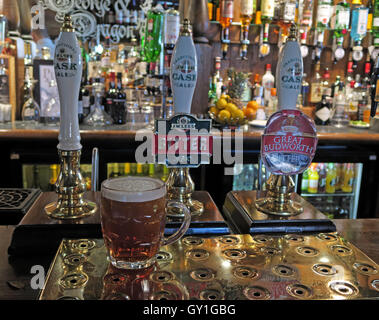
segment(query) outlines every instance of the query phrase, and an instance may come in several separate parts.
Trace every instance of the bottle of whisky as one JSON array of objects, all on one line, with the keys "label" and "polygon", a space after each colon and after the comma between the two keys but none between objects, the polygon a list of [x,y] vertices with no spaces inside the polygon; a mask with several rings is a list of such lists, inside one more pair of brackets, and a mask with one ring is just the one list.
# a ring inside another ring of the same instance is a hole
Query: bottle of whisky
[{"label": "bottle of whisky", "polygon": [[315,114],[315,124],[318,125],[327,125],[330,123],[331,111],[331,105],[327,98],[327,95],[322,94],[322,101],[318,103],[316,107]]}]

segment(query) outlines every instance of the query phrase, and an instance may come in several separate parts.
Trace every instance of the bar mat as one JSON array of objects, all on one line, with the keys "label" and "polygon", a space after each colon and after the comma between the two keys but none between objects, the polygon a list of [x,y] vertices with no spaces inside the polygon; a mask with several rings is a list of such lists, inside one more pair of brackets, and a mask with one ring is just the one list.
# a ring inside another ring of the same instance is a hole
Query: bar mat
[{"label": "bar mat", "polygon": [[142,271],[127,271],[112,267],[107,260],[106,249],[102,240],[90,239],[63,240],[49,270],[45,284],[39,298],[41,300],[185,300],[263,300],[267,299],[290,300],[302,299],[315,300],[379,299],[379,266],[353,245],[336,233],[320,233],[310,236],[289,234],[284,236],[258,235],[226,235],[209,238],[188,236],[169,246],[163,247],[157,255],[157,264]]},{"label": "bar mat", "polygon": [[17,225],[28,211],[34,202],[41,193],[41,189],[32,189],[10,188],[0,188],[0,224],[5,225]]}]

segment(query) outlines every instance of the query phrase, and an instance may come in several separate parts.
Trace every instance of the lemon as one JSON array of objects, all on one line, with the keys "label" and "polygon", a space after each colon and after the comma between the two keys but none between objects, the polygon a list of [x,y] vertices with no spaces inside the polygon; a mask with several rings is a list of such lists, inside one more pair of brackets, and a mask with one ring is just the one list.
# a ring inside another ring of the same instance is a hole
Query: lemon
[{"label": "lemon", "polygon": [[220,96],[220,100],[221,99],[229,100],[230,98],[230,96],[225,94],[223,94]]},{"label": "lemon", "polygon": [[221,98],[217,101],[216,105],[218,109],[223,109],[227,106],[228,102],[227,103],[226,99]]},{"label": "lemon", "polygon": [[244,119],[245,116],[243,111],[240,109],[238,109],[234,111],[233,114],[233,118],[238,119]]},{"label": "lemon", "polygon": [[216,108],[218,107],[213,106],[210,108],[210,112],[216,116],[218,115],[219,111],[220,110]]},{"label": "lemon", "polygon": [[222,121],[226,121],[230,119],[231,115],[231,113],[229,111],[224,109],[225,110],[221,110],[218,115],[218,118]]},{"label": "lemon", "polygon": [[234,104],[232,103],[228,103],[225,107],[225,109],[229,111],[232,115],[237,109],[238,111],[238,107]]}]

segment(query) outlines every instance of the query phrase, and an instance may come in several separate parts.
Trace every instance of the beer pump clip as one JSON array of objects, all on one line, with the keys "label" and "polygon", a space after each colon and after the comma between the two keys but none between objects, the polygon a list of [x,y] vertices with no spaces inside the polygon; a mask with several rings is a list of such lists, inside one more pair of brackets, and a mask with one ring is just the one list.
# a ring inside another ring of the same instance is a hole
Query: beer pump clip
[{"label": "beer pump clip", "polygon": [[45,213],[52,218],[59,219],[79,219],[93,214],[97,209],[96,204],[83,199],[83,195],[86,190],[86,183],[80,171],[80,158],[81,152],[80,135],[78,117],[78,98],[82,73],[82,68],[81,51],[75,33],[70,16],[66,14],[56,46],[54,61],[54,67],[60,102],[60,115],[61,119],[60,123],[58,151],[60,159],[60,170],[59,175],[55,184],[56,193],[58,194],[58,200],[45,206]]},{"label": "beer pump clip", "polygon": [[[197,80],[197,59],[195,46],[192,37],[189,19],[184,19],[180,33],[174,49],[171,61],[170,77],[173,96],[173,101],[175,113],[170,119],[158,119],[155,123],[155,144],[153,152],[155,155],[157,163],[162,163],[170,167],[170,172],[166,182],[167,186],[167,196],[169,200],[174,200],[182,203],[189,208],[193,216],[202,214],[204,211],[204,204],[191,198],[194,188],[194,183],[189,174],[189,168],[197,167],[201,164],[209,163],[211,153],[212,139],[210,135],[211,125],[211,120],[207,119],[198,119],[190,113],[193,96]],[[179,208],[169,206],[167,214],[170,218],[180,218],[184,215]]]}]

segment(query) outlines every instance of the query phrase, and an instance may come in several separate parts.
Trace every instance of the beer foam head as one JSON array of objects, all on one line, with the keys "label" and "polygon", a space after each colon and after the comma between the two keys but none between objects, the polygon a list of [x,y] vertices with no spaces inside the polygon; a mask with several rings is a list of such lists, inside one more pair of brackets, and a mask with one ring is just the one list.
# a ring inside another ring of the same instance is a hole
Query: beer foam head
[{"label": "beer foam head", "polygon": [[146,177],[138,177],[128,176],[124,177],[109,179],[105,180],[102,184],[102,188],[101,190],[102,196],[108,199],[121,202],[145,202],[150,201],[164,197],[166,193],[166,189],[165,184],[163,181],[157,179]]}]

